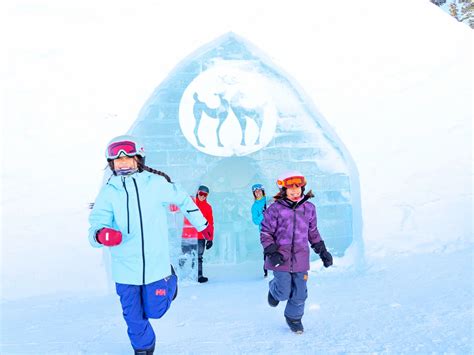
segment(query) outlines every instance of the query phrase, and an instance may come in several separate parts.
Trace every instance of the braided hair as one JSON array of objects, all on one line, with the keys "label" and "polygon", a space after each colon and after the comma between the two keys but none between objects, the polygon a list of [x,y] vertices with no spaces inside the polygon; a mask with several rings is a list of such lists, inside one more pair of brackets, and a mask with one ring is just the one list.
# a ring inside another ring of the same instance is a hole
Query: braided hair
[{"label": "braided hair", "polygon": [[167,174],[163,172],[152,168],[148,166],[147,166],[142,162],[140,161],[144,158],[139,158],[137,159],[139,170],[143,171],[144,170],[161,176],[165,178],[169,183],[173,183],[171,179]]}]

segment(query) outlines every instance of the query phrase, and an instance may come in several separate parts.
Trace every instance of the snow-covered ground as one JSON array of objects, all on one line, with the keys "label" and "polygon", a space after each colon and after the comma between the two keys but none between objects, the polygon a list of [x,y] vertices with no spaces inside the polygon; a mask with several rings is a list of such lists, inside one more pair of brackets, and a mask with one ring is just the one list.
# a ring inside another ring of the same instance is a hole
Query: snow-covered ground
[{"label": "snow-covered ground", "polygon": [[[472,305],[472,281],[473,275],[472,250],[455,252],[427,255],[403,256],[374,261],[364,273],[338,272],[337,264],[333,270],[320,270],[316,262],[308,282],[308,296],[304,319],[305,333],[297,336],[289,331],[283,317],[283,303],[273,310],[266,302],[268,280],[260,276],[261,265],[248,263],[243,265],[211,267],[208,273],[211,281],[207,284],[190,283],[180,286],[178,297],[167,314],[160,320],[151,320],[157,336],[157,354],[246,353],[293,354],[316,353],[423,353],[442,352],[464,354],[473,353]],[[0,352],[7,354],[27,353],[32,354],[61,353],[80,354],[129,354],[131,350],[117,297],[76,294],[62,294],[2,303],[4,331]]]}]

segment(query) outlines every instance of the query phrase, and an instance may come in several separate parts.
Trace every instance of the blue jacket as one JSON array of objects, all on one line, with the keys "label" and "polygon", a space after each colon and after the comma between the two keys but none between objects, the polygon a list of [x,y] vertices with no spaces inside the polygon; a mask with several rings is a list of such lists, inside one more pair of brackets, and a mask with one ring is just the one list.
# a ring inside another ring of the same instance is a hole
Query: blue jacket
[{"label": "blue jacket", "polygon": [[266,196],[264,196],[259,200],[255,200],[255,201],[252,206],[251,210],[253,223],[259,226],[259,231],[261,228],[261,222],[263,221],[264,217],[263,213],[267,202],[267,200]]},{"label": "blue jacket", "polygon": [[103,186],[96,200],[90,215],[89,241],[93,247],[104,247],[97,242],[95,237],[97,230],[106,227],[122,231],[122,244],[110,248],[112,267],[112,276],[115,282],[124,284],[141,285],[152,283],[170,275],[170,262],[168,238],[167,212],[169,204],[176,204],[184,214],[199,231],[203,230],[206,225],[206,221],[197,207],[187,193],[176,185],[168,182],[161,176],[144,171],[126,177],[114,176]]}]

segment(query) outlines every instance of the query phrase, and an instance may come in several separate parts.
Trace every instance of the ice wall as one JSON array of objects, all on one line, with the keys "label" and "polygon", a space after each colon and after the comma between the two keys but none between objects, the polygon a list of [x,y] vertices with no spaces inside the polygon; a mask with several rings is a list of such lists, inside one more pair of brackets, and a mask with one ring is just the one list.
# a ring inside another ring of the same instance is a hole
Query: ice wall
[{"label": "ice wall", "polygon": [[[209,201],[213,207],[215,222],[215,247],[205,254],[209,262],[231,263],[260,259],[262,255],[257,227],[252,224],[250,211],[253,200],[250,186],[257,182],[265,184],[267,196],[271,196],[277,192],[275,181],[282,171],[298,169],[306,175],[309,189],[314,189],[320,232],[334,255],[343,256],[352,243],[362,247],[359,187],[357,170],[345,148],[302,90],[253,46],[233,33],[229,33],[200,49],[181,62],[154,92],[144,106],[129,133],[140,137],[144,142],[147,152],[147,164],[165,172],[192,194],[199,184],[210,186]],[[180,254],[179,242],[183,216],[172,212],[170,222],[174,258]]]}]

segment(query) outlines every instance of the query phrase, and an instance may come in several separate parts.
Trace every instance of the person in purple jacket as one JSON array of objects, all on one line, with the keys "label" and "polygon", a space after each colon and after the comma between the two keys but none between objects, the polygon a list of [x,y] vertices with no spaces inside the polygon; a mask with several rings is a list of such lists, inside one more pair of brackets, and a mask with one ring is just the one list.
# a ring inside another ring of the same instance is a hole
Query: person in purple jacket
[{"label": "person in purple jacket", "polygon": [[318,254],[326,268],[332,265],[333,261],[332,255],[328,252],[317,228],[316,206],[307,200],[314,197],[311,190],[305,195],[306,178],[300,173],[295,171],[285,172],[278,180],[277,184],[280,190],[275,197],[275,202],[266,209],[260,235],[261,243],[264,249],[265,259],[265,268],[273,271],[274,278],[269,282],[268,304],[274,308],[282,301],[287,301],[284,313],[287,324],[293,332],[301,334],[304,330],[301,320],[304,313],[304,307],[307,296],[307,284],[310,252],[308,242],[313,250]]}]

